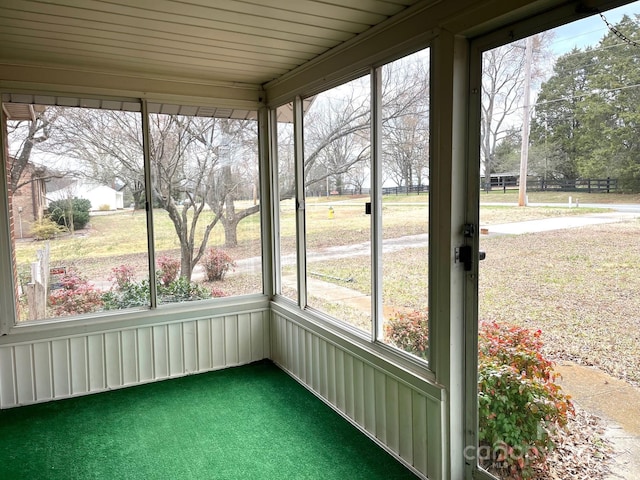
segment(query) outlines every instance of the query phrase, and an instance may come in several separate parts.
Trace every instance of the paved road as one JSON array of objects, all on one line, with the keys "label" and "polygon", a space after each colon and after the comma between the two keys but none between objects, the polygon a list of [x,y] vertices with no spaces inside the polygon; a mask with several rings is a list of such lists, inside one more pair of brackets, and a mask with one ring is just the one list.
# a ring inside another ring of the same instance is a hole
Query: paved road
[{"label": "paved road", "polygon": [[480,226],[487,229],[489,234],[511,234],[513,235],[566,229],[593,225],[622,222],[640,218],[640,207],[637,212],[631,211],[615,211],[599,213],[591,213],[583,215],[547,218],[543,219],[492,225]]}]

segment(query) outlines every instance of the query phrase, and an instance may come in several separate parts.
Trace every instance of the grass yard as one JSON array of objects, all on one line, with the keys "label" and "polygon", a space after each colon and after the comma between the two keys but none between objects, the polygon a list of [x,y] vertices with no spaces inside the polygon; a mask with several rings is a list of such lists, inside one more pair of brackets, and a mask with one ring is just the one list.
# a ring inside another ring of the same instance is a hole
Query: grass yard
[{"label": "grass yard", "polygon": [[[595,365],[621,378],[640,384],[640,263],[640,221],[636,221],[525,235],[481,237],[481,248],[487,252],[487,260],[480,264],[480,318],[512,323],[543,330],[547,352],[553,356]],[[113,266],[124,264],[146,268],[146,224],[144,212],[127,212],[92,216],[88,229],[50,241],[52,258],[78,268],[90,279],[106,280]],[[332,198],[315,198],[307,204],[307,244],[309,251],[369,241],[371,216],[364,214],[364,198]],[[383,304],[409,309],[420,308],[427,303],[427,249],[416,247],[383,255]],[[428,225],[428,198],[424,195],[383,197],[383,238],[390,238],[425,233]],[[556,207],[518,207],[482,205],[481,224],[486,225],[590,213],[600,210],[573,208],[560,204]],[[369,257],[352,257],[309,264],[310,271],[342,278],[353,278],[348,287],[370,295]],[[240,246],[228,251],[235,261],[254,256],[260,251],[259,216],[255,215],[241,221],[238,232]],[[156,250],[178,254],[179,246],[172,224],[163,210],[155,210]],[[253,293],[261,281],[259,274],[237,271],[215,286],[230,294]],[[295,213],[288,200],[282,204],[281,231],[282,254],[295,253]],[[22,240],[17,242],[16,256],[20,271],[25,271],[43,242]],[[640,203],[640,195],[592,195],[581,199],[581,203]],[[358,316],[354,311],[315,298],[314,305],[340,318]],[[217,225],[212,232],[209,245],[221,246],[224,241],[222,225]],[[510,193],[482,193],[483,202],[495,203],[509,197]],[[553,195],[545,194],[539,198],[530,194],[530,201],[553,201]],[[332,219],[328,214],[329,206],[335,211]]]},{"label": "grass yard", "polygon": [[499,236],[481,239],[481,248],[487,252],[487,258],[480,266],[480,316],[484,319],[513,323],[530,328],[542,329],[546,352],[556,358],[569,359],[588,365],[594,365],[620,378],[640,384],[640,236],[640,221],[610,224],[516,236]]},{"label": "grass yard", "polygon": [[[565,359],[588,365],[594,365],[613,375],[640,385],[640,297],[640,221],[636,221],[515,236],[482,237],[481,248],[487,252],[487,259],[480,264],[480,318],[542,330],[546,353],[557,360]],[[402,278],[427,278],[415,274],[427,269],[427,248],[418,248],[387,254],[384,258],[384,274],[383,303],[404,308],[418,308],[426,302],[427,284],[422,282],[405,282]],[[366,275],[360,275],[363,258],[353,257],[314,265],[314,271],[342,277],[352,277],[349,287],[369,295],[370,290]]]}]

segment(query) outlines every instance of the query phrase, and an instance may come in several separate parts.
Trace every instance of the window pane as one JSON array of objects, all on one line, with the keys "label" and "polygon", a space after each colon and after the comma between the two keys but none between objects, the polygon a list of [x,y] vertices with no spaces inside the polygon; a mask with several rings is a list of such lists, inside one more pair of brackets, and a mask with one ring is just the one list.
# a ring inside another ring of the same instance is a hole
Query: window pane
[{"label": "window pane", "polygon": [[305,159],[305,190],[307,261],[308,305],[324,312],[367,332],[371,332],[371,277],[370,216],[365,213],[365,204],[370,201],[370,139],[370,80],[368,76],[316,95],[305,115],[304,124]]},{"label": "window pane", "polygon": [[262,292],[262,276],[258,163],[257,121],[175,115],[151,114],[150,121],[153,209],[158,295],[158,303],[162,304]]},{"label": "window pane", "polygon": [[277,159],[279,190],[279,231],[280,267],[281,289],[279,293],[297,302],[298,298],[297,287],[297,267],[296,246],[297,242],[296,225],[296,210],[295,169],[293,123],[293,104],[291,103],[277,108]]},{"label": "window pane", "polygon": [[18,321],[34,320],[149,305],[147,235],[145,210],[135,210],[132,205],[144,204],[144,190],[141,118],[139,113],[100,109],[11,104],[4,104],[9,114],[7,127],[9,151],[8,166],[9,202],[11,206],[12,228],[17,285]]},{"label": "window pane", "polygon": [[382,177],[383,181],[382,202],[383,256],[382,260],[383,318],[383,341],[426,360],[428,356],[428,244],[429,164],[429,48],[382,67]]}]

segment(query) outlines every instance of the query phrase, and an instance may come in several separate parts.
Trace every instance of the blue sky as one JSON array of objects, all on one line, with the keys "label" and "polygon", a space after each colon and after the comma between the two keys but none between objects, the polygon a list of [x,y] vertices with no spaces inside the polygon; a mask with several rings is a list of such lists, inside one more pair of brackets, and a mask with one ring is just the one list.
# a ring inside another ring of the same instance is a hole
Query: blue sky
[{"label": "blue sky", "polygon": [[[571,50],[573,47],[582,48],[589,45],[596,45],[602,37],[606,35],[608,29],[606,25],[599,15],[594,16],[554,29],[555,36],[552,42],[552,49],[556,55],[561,55]],[[633,17],[633,14],[640,14],[640,1],[638,1],[603,13],[611,25],[617,23],[626,14]]]}]

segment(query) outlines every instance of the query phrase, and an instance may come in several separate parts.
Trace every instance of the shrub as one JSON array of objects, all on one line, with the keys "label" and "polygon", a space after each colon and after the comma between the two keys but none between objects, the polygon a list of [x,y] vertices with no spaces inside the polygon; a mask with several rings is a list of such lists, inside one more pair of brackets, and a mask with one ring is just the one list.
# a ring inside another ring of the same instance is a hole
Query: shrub
[{"label": "shrub", "polygon": [[[120,284],[116,281],[115,288],[103,294],[102,299],[105,310],[121,309],[149,305],[150,293],[149,282],[145,279],[140,282],[128,281]],[[185,277],[180,277],[166,285],[158,283],[157,287],[158,303],[173,303],[190,301],[211,298],[212,294],[208,289],[193,282],[188,281]]]},{"label": "shrub", "polygon": [[211,298],[211,292],[205,287],[189,281],[184,277],[180,277],[166,286],[159,286],[158,291],[158,296],[161,303],[170,303],[190,301]]},{"label": "shrub", "polygon": [[399,348],[415,355],[426,359],[428,354],[428,312],[416,311],[406,313],[396,312],[395,316],[388,320],[384,328],[385,337],[387,342],[392,344]]},{"label": "shrub", "polygon": [[157,259],[158,269],[156,273],[158,278],[159,283],[163,285],[168,285],[173,282],[177,279],[179,274],[181,265],[180,260],[170,257],[166,255],[162,255]]},{"label": "shrub", "polygon": [[101,211],[109,211],[111,210],[111,206],[108,204],[102,204],[97,208]]},{"label": "shrub", "polygon": [[89,200],[75,197],[72,199],[57,200],[50,203],[49,208],[49,216],[53,221],[70,229],[71,217],[73,220],[73,230],[83,229],[89,221],[90,217],[89,212],[91,208],[91,204]]},{"label": "shrub", "polygon": [[150,294],[149,283],[146,279],[139,282],[129,282],[107,292],[103,293],[102,298],[105,310],[123,309],[141,306],[148,306],[150,302]]},{"label": "shrub", "polygon": [[202,261],[206,274],[207,281],[218,281],[222,280],[229,269],[233,268],[237,265],[227,253],[214,247],[210,247],[203,257]]},{"label": "shrub", "polygon": [[223,291],[220,289],[215,287],[211,289],[211,297],[218,298],[227,296],[227,294]]},{"label": "shrub", "polygon": [[489,458],[483,459],[487,465],[506,472],[516,479],[533,477],[533,465],[545,462],[547,454],[556,446],[552,438],[558,429],[566,426],[568,415],[575,413],[570,397],[561,392],[561,388],[555,383],[558,377],[553,371],[553,363],[542,355],[541,330],[533,331],[521,327],[500,325],[494,322],[483,322],[480,326],[479,359],[479,441],[493,453]]},{"label": "shrub", "polygon": [[[547,456],[555,446],[553,438],[557,430],[567,425],[568,415],[575,412],[569,396],[563,394],[556,382],[558,375],[553,372],[553,363],[542,355],[541,330],[534,331],[516,326],[501,325],[494,322],[481,322],[479,333],[478,395],[479,441],[480,451],[491,453],[480,458],[485,468],[492,468],[515,479],[532,478],[534,465],[543,465]],[[385,339],[390,343],[413,354],[426,358],[428,343],[428,314],[417,311],[408,313],[399,313],[385,325]]]},{"label": "shrub", "polygon": [[53,291],[49,296],[49,303],[55,316],[62,316],[93,312],[99,310],[102,306],[102,296],[100,292],[91,285],[85,279],[74,272],[70,271],[62,277],[60,282],[63,288]]},{"label": "shrub", "polygon": [[68,231],[66,227],[60,225],[54,221],[47,217],[43,218],[43,219],[33,222],[31,229],[31,233],[36,240],[48,240]]},{"label": "shrub", "polygon": [[124,288],[127,284],[132,283],[135,277],[135,273],[134,268],[126,265],[120,265],[120,266],[112,268],[112,272],[108,278],[109,281],[114,281],[116,288],[120,290]]}]

